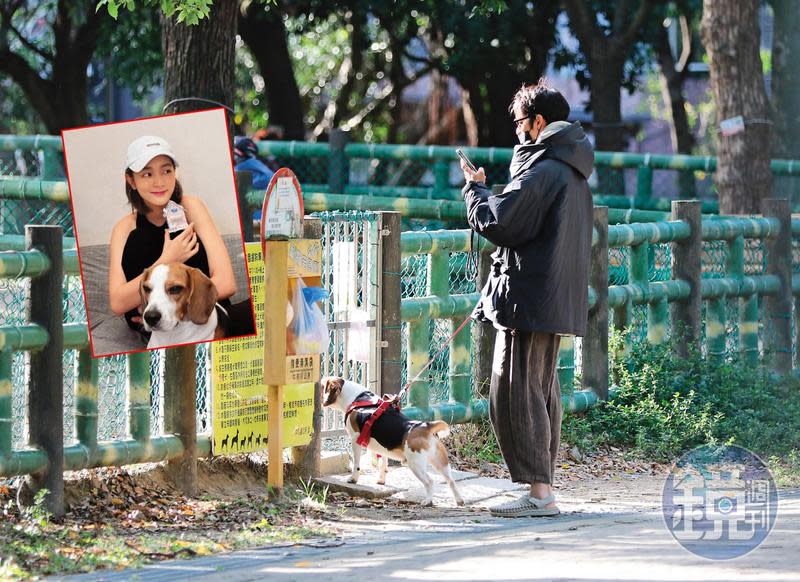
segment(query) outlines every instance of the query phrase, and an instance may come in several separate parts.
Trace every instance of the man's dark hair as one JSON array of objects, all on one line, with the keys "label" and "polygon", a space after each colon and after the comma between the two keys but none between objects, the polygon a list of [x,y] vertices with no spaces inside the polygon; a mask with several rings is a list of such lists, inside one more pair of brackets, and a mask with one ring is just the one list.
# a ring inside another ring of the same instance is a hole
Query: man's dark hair
[{"label": "man's dark hair", "polygon": [[[148,208],[138,191],[131,186],[126,178],[125,183],[126,194],[131,207],[143,215],[147,214]],[[178,204],[180,204],[182,197],[182,187],[179,181],[176,178],[175,187],[170,199]],[[126,175],[133,177],[133,172],[129,169],[126,169]]]},{"label": "man's dark hair", "polygon": [[517,91],[509,108],[509,112],[513,115],[515,106],[519,105],[523,114],[534,120],[536,114],[541,114],[547,123],[567,120],[570,112],[570,107],[563,95],[557,90],[549,86],[545,78],[541,78],[536,85],[524,85]]}]

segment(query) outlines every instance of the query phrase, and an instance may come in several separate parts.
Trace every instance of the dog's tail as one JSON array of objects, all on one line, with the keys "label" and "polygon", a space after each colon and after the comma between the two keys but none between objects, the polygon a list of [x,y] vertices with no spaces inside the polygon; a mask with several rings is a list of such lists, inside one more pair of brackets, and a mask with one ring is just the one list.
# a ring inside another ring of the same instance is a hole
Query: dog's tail
[{"label": "dog's tail", "polygon": [[436,420],[426,423],[429,434],[436,434],[440,438],[444,438],[450,435],[449,426],[446,422],[441,420]]}]

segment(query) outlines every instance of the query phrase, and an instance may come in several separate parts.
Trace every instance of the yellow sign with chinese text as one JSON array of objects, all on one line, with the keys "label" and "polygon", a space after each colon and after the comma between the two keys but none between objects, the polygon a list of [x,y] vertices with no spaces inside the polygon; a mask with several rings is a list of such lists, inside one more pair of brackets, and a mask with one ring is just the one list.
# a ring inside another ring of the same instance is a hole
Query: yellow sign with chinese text
[{"label": "yellow sign with chinese text", "polygon": [[[212,343],[212,454],[243,453],[266,449],[268,437],[268,421],[267,390],[263,382],[263,368],[264,340],[263,317],[259,316],[257,320],[257,335],[220,341]],[[314,383],[285,385],[283,412],[283,443],[285,447],[300,446],[308,443],[311,437],[314,403]],[[264,307],[264,266],[260,243],[246,243],[246,251],[254,309],[257,314],[262,314]]]}]

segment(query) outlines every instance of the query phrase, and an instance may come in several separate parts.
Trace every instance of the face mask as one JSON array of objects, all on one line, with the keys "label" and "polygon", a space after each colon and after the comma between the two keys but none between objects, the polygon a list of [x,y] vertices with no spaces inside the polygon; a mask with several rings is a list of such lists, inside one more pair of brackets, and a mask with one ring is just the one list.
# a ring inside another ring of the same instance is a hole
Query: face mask
[{"label": "face mask", "polygon": [[532,143],[532,139],[529,132],[518,132],[517,135],[520,144],[525,144]]}]

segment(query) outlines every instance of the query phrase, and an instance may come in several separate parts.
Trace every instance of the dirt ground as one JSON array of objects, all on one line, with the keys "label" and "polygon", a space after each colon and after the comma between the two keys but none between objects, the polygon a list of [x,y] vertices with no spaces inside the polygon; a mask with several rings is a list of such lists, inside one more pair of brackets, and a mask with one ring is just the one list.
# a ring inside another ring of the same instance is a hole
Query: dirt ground
[{"label": "dirt ground", "polygon": [[[67,473],[64,493],[68,513],[61,522],[39,523],[17,504],[17,479],[0,480],[0,507],[6,519],[3,532],[2,554],[13,556],[11,579],[57,573],[77,573],[106,568],[118,569],[166,559],[206,555],[252,547],[328,543],[368,530],[388,531],[397,522],[449,519],[468,523],[488,515],[486,502],[458,508],[450,499],[431,508],[397,498],[362,499],[303,482],[288,482],[281,500],[267,498],[265,455],[255,455],[202,460],[198,465],[199,491],[195,498],[184,497],[177,490],[164,465],[154,464]],[[670,467],[633,460],[624,451],[612,449],[589,455],[563,448],[555,485],[562,512],[596,511],[607,507],[633,507],[639,502],[652,506],[658,503],[661,486]],[[477,467],[454,454],[453,467],[495,479],[507,479],[507,472],[501,463],[480,462]],[[4,579],[3,563],[0,559],[0,579]],[[364,474],[365,482],[375,476]]]}]

